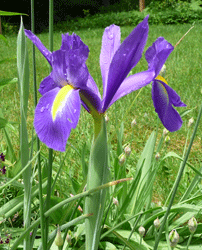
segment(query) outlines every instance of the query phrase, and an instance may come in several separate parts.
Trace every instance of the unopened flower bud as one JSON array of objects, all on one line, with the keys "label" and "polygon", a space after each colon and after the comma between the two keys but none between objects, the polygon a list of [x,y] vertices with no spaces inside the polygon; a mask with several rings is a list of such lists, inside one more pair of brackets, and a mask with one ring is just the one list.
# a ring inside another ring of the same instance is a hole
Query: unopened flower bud
[{"label": "unopened flower bud", "polygon": [[160,156],[160,153],[158,151],[155,156],[155,159],[158,160],[159,160]]},{"label": "unopened flower bud", "polygon": [[158,230],[160,227],[160,221],[158,217],[157,219],[155,219],[153,223],[154,223],[154,227]]},{"label": "unopened flower bud", "polygon": [[117,199],[113,197],[113,204],[117,206],[119,205],[119,203]]},{"label": "unopened flower bud", "polygon": [[138,230],[141,237],[143,237],[145,233],[145,228],[142,226],[140,226]]},{"label": "unopened flower bud", "polygon": [[63,245],[63,240],[61,236],[61,232],[59,227],[58,226],[57,233],[55,240],[55,245],[58,246],[58,247]]},{"label": "unopened flower bud", "polygon": [[66,239],[68,243],[68,245],[69,245],[73,244],[71,243],[72,235],[71,237],[72,234],[70,230],[69,230],[67,234]]},{"label": "unopened flower bud", "polygon": [[166,71],[166,65],[164,64],[160,71],[159,75],[162,75],[160,76],[165,77]]},{"label": "unopened flower bud", "polygon": [[190,127],[194,122],[194,121],[193,117],[189,119],[188,123],[188,127]]},{"label": "unopened flower bud", "polygon": [[125,154],[126,156],[130,156],[131,152],[131,148],[128,146],[127,145],[124,149]]},{"label": "unopened flower bud", "polygon": [[169,235],[170,245],[171,247],[175,247],[179,241],[179,235],[176,230],[172,230]]},{"label": "unopened flower bud", "polygon": [[188,222],[188,224],[189,230],[191,234],[195,233],[195,232],[197,228],[197,222],[195,218],[196,217],[192,217]]},{"label": "unopened flower bud", "polygon": [[169,131],[165,128],[163,130],[163,134],[164,136],[168,134]]},{"label": "unopened flower bud", "polygon": [[106,114],[105,116],[105,122],[107,123],[109,120],[109,118]]},{"label": "unopened flower bud", "polygon": [[165,138],[165,143],[168,144],[170,143],[170,137],[167,135]]},{"label": "unopened flower bud", "polygon": [[124,153],[123,153],[118,157],[120,166],[123,166],[124,162],[125,164],[126,158],[126,157]]},{"label": "unopened flower bud", "polygon": [[79,212],[83,213],[83,210],[80,205],[79,205],[77,209],[79,210],[77,211],[81,211]]},{"label": "unopened flower bud", "polygon": [[132,123],[131,121],[131,126],[132,128],[136,126],[134,125],[137,125],[137,123],[135,119],[133,119]]}]

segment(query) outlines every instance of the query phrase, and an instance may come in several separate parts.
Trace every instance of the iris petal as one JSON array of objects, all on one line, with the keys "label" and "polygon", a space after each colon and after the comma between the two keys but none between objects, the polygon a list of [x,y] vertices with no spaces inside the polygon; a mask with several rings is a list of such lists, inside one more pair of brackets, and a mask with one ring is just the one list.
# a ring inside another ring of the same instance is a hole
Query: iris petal
[{"label": "iris petal", "polygon": [[24,32],[25,30],[25,35],[32,41],[39,50],[47,60],[52,67],[52,54],[43,44],[38,37],[34,35],[31,31],[25,29]]},{"label": "iris petal", "polygon": [[158,75],[168,57],[173,50],[174,48],[171,44],[166,41],[163,37],[159,37],[153,44],[152,46],[148,48],[145,54],[145,57],[148,63],[149,67],[149,69],[153,69],[155,72],[155,77]]},{"label": "iris petal", "polygon": [[106,93],[107,84],[109,68],[113,57],[120,45],[120,35],[121,37],[120,27],[115,25],[112,25],[108,27],[104,31],[102,39],[102,44],[100,58],[100,64],[102,77],[103,85],[103,99],[105,99]]},{"label": "iris petal", "polygon": [[172,105],[180,107],[183,106],[187,106],[182,102],[181,101],[179,95],[170,87],[164,82],[159,80],[154,79],[152,86],[152,97],[154,106],[157,113],[161,121],[165,128],[171,132],[173,132],[180,129],[182,125],[182,120],[178,112],[174,109]]},{"label": "iris petal", "polygon": [[154,72],[151,70],[147,70],[149,71],[140,72],[131,76],[127,77],[123,82],[115,94],[109,105],[110,106],[116,101],[122,97],[145,86],[150,83],[153,80],[154,76]]},{"label": "iris petal", "polygon": [[130,71],[139,61],[141,57],[147,40],[148,34],[148,15],[141,23],[136,26],[136,27],[130,34],[123,42],[115,53],[109,68],[107,87],[106,93],[106,97],[103,104],[103,112],[107,109],[111,101],[117,90]]},{"label": "iris petal", "polygon": [[65,151],[67,140],[72,128],[75,128],[78,122],[80,114],[80,109],[81,103],[78,90],[70,89],[71,94],[66,90],[66,96],[63,96],[63,101],[57,105],[57,111],[55,115],[55,119],[53,121],[53,115],[52,111],[54,102],[58,94],[63,89],[57,88],[51,90],[42,96],[35,110],[34,126],[39,139],[49,147],[55,150],[61,151]]},{"label": "iris petal", "polygon": [[41,95],[43,95],[47,92],[59,86],[58,85],[58,84],[54,82],[50,74],[49,76],[48,76],[42,80],[41,84],[40,82],[40,87],[38,91],[39,91]]},{"label": "iris petal", "polygon": [[88,46],[84,44],[79,36],[73,33],[74,34],[70,35],[68,33],[66,34],[62,34],[62,41],[61,50],[69,51],[73,50],[75,54],[79,55],[82,59],[84,61],[86,61],[88,56],[89,51]]}]

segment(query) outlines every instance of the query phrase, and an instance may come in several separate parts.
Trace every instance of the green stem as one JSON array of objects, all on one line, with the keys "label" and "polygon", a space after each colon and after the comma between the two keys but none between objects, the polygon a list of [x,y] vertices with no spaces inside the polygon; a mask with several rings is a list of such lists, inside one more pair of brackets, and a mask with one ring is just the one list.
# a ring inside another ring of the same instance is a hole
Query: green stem
[{"label": "green stem", "polygon": [[[93,113],[94,123],[94,137],[90,155],[88,174],[87,181],[87,190],[93,189],[106,183],[108,178],[108,157],[106,125],[105,122],[104,115],[97,113]],[[105,202],[105,198],[106,190],[101,190],[94,195],[86,197],[85,206],[85,213],[90,214],[92,212],[93,216],[88,218],[85,222],[86,224],[86,250],[97,250],[100,239],[101,226],[102,222],[103,215]]]},{"label": "green stem", "polygon": [[192,136],[186,153],[183,161],[178,174],[174,187],[173,192],[171,196],[170,203],[169,201],[168,207],[165,214],[162,224],[159,231],[158,237],[156,241],[154,246],[154,250],[157,250],[158,245],[161,238],[161,235],[163,231],[164,227],[165,224],[167,219],[172,205],[178,188],[182,175],[183,177],[183,172],[186,165],[186,163],[188,159],[189,154],[191,150],[192,145],[196,134],[199,123],[202,113],[202,103],[201,105],[197,119]]},{"label": "green stem", "polygon": [[188,250],[190,244],[193,236],[193,233],[189,235],[191,236],[189,237],[186,250]]},{"label": "green stem", "polygon": [[[38,168],[39,194],[39,200],[40,214],[41,222],[40,220],[41,230],[41,236],[43,248],[44,250],[46,245],[45,239],[44,232],[45,234],[44,223],[44,216],[43,205],[42,186],[41,164],[40,152],[38,155]],[[35,46],[33,43],[32,47],[32,51],[33,69],[33,80],[34,98],[34,105],[36,108],[37,102],[37,91],[36,74],[36,70],[35,51]],[[34,0],[31,0],[31,29],[33,33],[35,33],[35,29],[34,10]],[[37,151],[41,150],[40,149],[40,142],[38,136],[36,140],[37,144]]]},{"label": "green stem", "polygon": [[[49,149],[49,153],[48,170],[48,179],[47,190],[46,207],[46,211],[48,211],[50,207],[51,191],[52,172],[52,170],[53,154],[53,150],[51,149]],[[53,50],[53,0],[49,0],[49,48],[52,53]],[[45,242],[48,242],[48,235],[49,221],[49,217],[46,218],[45,227]],[[50,68],[50,72],[52,70],[51,66]],[[44,250],[47,248],[43,249]]]}]

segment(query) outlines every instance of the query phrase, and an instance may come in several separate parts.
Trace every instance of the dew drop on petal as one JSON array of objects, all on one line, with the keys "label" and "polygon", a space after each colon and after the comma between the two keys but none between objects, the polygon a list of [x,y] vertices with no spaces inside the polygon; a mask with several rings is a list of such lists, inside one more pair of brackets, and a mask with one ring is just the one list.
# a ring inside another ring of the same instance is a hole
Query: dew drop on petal
[{"label": "dew drop on petal", "polygon": [[77,110],[75,108],[73,112],[75,114]]},{"label": "dew drop on petal", "polygon": [[70,118],[66,119],[71,123],[73,123],[71,119]]},{"label": "dew drop on petal", "polygon": [[44,112],[45,107],[42,107],[40,110],[40,112]]}]

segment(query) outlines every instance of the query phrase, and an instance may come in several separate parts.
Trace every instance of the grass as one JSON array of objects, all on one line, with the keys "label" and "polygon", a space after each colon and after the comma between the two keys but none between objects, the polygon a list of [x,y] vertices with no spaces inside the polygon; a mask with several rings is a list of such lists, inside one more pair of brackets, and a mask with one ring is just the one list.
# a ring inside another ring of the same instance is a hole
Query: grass
[{"label": "grass", "polygon": [[[166,78],[169,84],[181,97],[182,101],[187,104],[187,108],[178,108],[179,113],[188,110],[192,111],[183,117],[184,122],[180,131],[169,134],[171,140],[169,145],[164,147],[165,152],[174,151],[181,156],[185,142],[188,128],[187,127],[188,120],[192,117],[196,119],[202,95],[201,76],[202,64],[201,43],[199,35],[202,31],[201,25],[196,25],[172,53],[166,63],[167,70],[166,74]],[[109,137],[112,141],[112,147],[116,149],[116,129],[120,127],[121,122],[124,121],[124,140],[122,144],[131,143],[132,150],[132,154],[128,161],[128,168],[131,173],[135,166],[146,141],[156,125],[156,116],[151,97],[151,86],[149,85],[142,89],[140,95],[138,96],[139,91],[132,93],[128,96],[124,97],[109,109],[107,114],[109,118],[108,129]],[[88,29],[84,30],[77,30],[76,33],[80,36],[84,43],[88,45],[90,52],[87,64],[90,72],[102,93],[102,83],[99,62],[99,58],[103,29]],[[19,124],[20,120],[19,101],[19,97],[17,83],[6,87],[0,92],[1,107],[5,116],[9,120]],[[157,37],[162,36],[166,38],[171,44],[175,45],[178,41],[186,32],[190,27],[189,23],[179,25],[150,25],[149,37],[146,47],[147,49]],[[77,129],[73,130],[68,141],[71,144],[80,152],[83,146],[84,142],[90,147],[92,136],[92,128],[93,124],[91,118],[83,108]],[[165,183],[173,183],[179,166],[179,161],[170,158],[165,161],[166,169],[160,167],[159,177],[156,181],[156,189],[157,200],[163,201],[167,192]],[[80,179],[80,159],[76,151],[71,147],[67,147],[68,155],[65,166],[62,171],[66,174],[66,180],[71,176]],[[198,169],[201,161],[202,145],[201,139],[202,126],[200,124],[189,161]],[[9,57],[16,57],[16,35],[7,36],[9,44],[8,47],[0,40],[0,60]],[[49,74],[49,65],[37,49],[36,54],[37,81],[39,85],[43,78]],[[32,66],[31,68],[29,105],[28,110],[28,124],[31,138],[34,110],[34,99],[32,87]],[[1,78],[11,78],[17,76],[16,63],[6,63],[0,65],[1,71]],[[59,49],[61,44],[61,34],[68,32],[72,34],[73,30],[69,31],[64,28],[54,33],[54,50]],[[16,153],[19,148],[19,143],[18,124],[14,133],[12,131],[12,143],[15,145]],[[138,65],[131,71],[134,73],[147,69],[146,59],[142,58]],[[122,40],[131,32],[134,27],[121,27]],[[39,37],[46,47],[48,47],[48,33],[39,34]],[[6,148],[4,135],[0,133],[1,148]],[[131,122],[135,117],[137,124],[132,130]],[[28,47],[31,56],[32,43],[28,40]],[[136,97],[137,99],[132,106],[129,112],[127,113],[129,107],[133,102]],[[164,129],[160,124],[160,132]],[[60,158],[56,154],[56,162]],[[43,147],[44,152],[47,152],[47,148]],[[162,172],[164,176],[162,182]],[[159,195],[158,190],[161,190]]]}]

